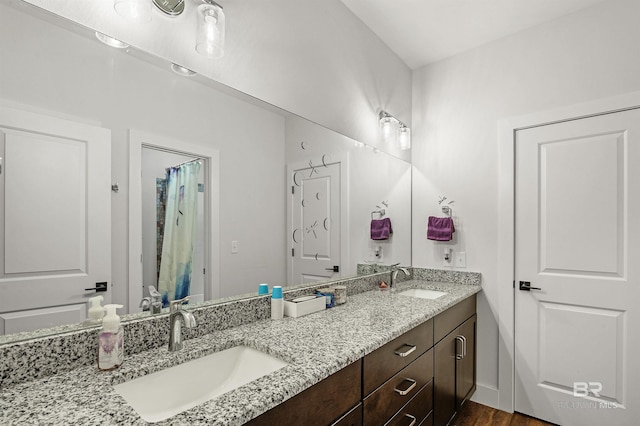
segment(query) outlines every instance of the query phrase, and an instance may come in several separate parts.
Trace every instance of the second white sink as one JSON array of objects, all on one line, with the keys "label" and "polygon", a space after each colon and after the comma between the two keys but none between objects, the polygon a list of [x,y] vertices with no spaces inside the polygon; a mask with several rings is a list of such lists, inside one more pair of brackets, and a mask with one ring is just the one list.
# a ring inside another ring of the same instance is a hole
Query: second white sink
[{"label": "second white sink", "polygon": [[449,293],[440,291],[424,289],[410,289],[399,293],[400,295],[407,296],[422,298],[427,299],[436,299],[445,295]]},{"label": "second white sink", "polygon": [[232,348],[197,359],[151,374],[114,386],[115,391],[124,398],[131,407],[147,422],[157,422],[189,409],[239,387],[288,365],[289,364],[270,355],[245,346],[237,346]]}]

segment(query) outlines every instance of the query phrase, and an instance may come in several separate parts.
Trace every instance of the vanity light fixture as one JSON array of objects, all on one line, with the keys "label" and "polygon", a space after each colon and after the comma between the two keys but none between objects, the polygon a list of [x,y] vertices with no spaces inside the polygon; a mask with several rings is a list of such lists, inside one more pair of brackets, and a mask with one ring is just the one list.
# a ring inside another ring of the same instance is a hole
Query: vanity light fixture
[{"label": "vanity light fixture", "polygon": [[109,36],[99,32],[95,33],[97,39],[103,43],[111,47],[121,49],[125,49],[129,47],[129,45],[121,41]]},{"label": "vanity light fixture", "polygon": [[203,4],[198,6],[197,20],[196,51],[205,56],[216,59],[222,57],[224,53],[225,39],[225,17],[222,6],[212,0],[201,0]]},{"label": "vanity light fixture", "polygon": [[405,150],[409,149],[411,145],[410,136],[410,128],[408,127],[402,122],[387,112],[383,110],[378,114],[379,123],[381,128],[382,136],[385,141],[389,141],[392,136],[397,136],[398,145],[401,150]]},{"label": "vanity light fixture", "polygon": [[181,76],[187,77],[191,77],[197,74],[196,72],[175,63],[172,63],[171,66],[172,71]]},{"label": "vanity light fixture", "polygon": [[403,124],[401,124],[399,130],[398,139],[399,147],[401,150],[405,150],[410,149],[411,145],[410,132],[410,128]]},{"label": "vanity light fixture", "polygon": [[[210,58],[217,59],[223,57],[225,45],[225,15],[222,6],[213,0],[193,0],[198,4],[196,13],[197,17],[195,48],[198,53]],[[151,22],[152,4],[165,15],[171,17],[177,17],[184,12],[186,5],[186,0],[114,0],[114,10],[121,16],[131,22],[138,23]]]},{"label": "vanity light fixture", "polygon": [[116,13],[132,23],[147,23],[151,21],[152,15],[152,8],[150,0],[114,0],[114,8]]}]

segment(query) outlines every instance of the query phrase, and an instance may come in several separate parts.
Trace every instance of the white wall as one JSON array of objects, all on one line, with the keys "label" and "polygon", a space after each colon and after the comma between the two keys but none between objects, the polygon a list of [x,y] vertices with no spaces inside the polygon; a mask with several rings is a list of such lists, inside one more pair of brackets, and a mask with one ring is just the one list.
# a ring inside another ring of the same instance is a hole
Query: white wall
[{"label": "white wall", "polygon": [[[284,119],[282,115],[239,100],[199,83],[176,75],[168,69],[161,69],[97,42],[35,19],[0,3],[0,102],[12,105],[23,105],[32,110],[100,125],[112,130],[112,179],[119,184],[120,192],[112,195],[112,274],[114,300],[124,303],[127,299],[128,225],[128,162],[129,152],[127,130],[131,128],[177,140],[218,149],[220,153],[220,201],[221,281],[231,295],[255,290],[255,284],[265,281],[285,282],[285,250],[260,250],[263,246],[285,247],[284,193],[282,184],[284,175]],[[241,253],[231,255],[231,240],[240,240]]]},{"label": "white wall", "polygon": [[590,8],[486,45],[413,72],[413,147],[412,160],[415,168],[413,198],[413,266],[442,267],[441,246],[426,240],[424,231],[427,216],[440,213],[437,204],[438,196],[444,195],[455,201],[454,209],[457,239],[452,245],[454,251],[465,251],[467,255],[467,270],[482,272],[484,290],[479,299],[478,340],[478,400],[496,406],[498,396],[498,322],[509,320],[498,317],[498,286],[512,286],[511,282],[498,283],[498,266],[501,261],[497,256],[498,238],[498,120],[519,115],[621,94],[640,89],[640,57],[638,53],[640,2],[633,0],[616,0],[598,4]]},{"label": "white wall", "polygon": [[187,1],[184,14],[172,20],[154,9],[152,22],[140,25],[130,24],[115,13],[111,1],[61,0],[24,0],[30,3],[117,38],[154,55],[185,66],[222,83],[356,139],[374,145],[378,144],[377,131],[377,112],[383,108],[405,123],[411,122],[411,70],[339,0],[220,0],[226,14],[226,48],[224,57],[218,60],[208,59],[195,53],[195,2]]}]

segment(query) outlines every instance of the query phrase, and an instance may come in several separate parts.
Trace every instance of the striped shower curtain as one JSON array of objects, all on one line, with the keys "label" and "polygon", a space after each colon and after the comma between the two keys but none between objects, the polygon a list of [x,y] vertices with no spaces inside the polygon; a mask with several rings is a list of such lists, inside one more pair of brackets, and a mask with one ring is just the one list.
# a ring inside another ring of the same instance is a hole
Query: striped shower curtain
[{"label": "striped shower curtain", "polygon": [[193,249],[197,224],[197,211],[198,177],[201,165],[199,162],[195,161],[166,169],[166,181],[167,187],[166,210],[158,287],[162,297],[163,307],[167,307],[170,301],[180,299],[190,294],[190,288],[193,259]]}]

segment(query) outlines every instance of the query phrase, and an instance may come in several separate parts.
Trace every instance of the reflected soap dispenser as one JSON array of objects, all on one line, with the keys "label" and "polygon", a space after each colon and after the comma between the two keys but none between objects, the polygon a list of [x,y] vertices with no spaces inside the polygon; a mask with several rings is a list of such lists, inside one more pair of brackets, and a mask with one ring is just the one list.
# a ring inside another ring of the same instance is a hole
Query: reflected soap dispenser
[{"label": "reflected soap dispenser", "polygon": [[104,308],[101,304],[104,300],[103,296],[99,295],[90,298],[89,300],[88,319],[83,323],[86,325],[97,325],[101,324],[104,316]]},{"label": "reflected soap dispenser", "polygon": [[120,318],[116,313],[116,309],[124,307],[121,305],[109,304],[104,306],[107,314],[102,321],[103,327],[102,331],[98,333],[98,368],[103,371],[115,369],[122,364],[124,357],[124,335],[122,327],[120,325]]}]

